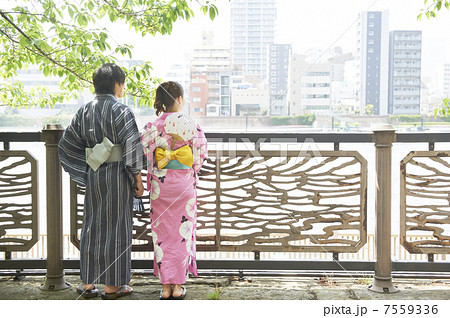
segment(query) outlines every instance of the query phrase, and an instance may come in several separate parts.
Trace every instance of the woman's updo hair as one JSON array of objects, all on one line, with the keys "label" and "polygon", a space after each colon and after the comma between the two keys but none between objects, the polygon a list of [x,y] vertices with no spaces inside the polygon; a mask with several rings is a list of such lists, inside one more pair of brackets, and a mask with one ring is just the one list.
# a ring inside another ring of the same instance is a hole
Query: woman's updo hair
[{"label": "woman's updo hair", "polygon": [[178,97],[184,97],[184,92],[183,88],[179,83],[171,81],[167,81],[159,85],[156,91],[154,106],[156,110],[156,115],[159,116],[163,112],[167,111],[167,109],[173,106],[175,102]]},{"label": "woman's updo hair", "polygon": [[114,95],[115,85],[116,81],[119,84],[124,84],[126,75],[122,68],[117,65],[113,63],[105,63],[98,69],[94,72],[93,77],[93,83],[95,90],[95,94],[110,94]]}]

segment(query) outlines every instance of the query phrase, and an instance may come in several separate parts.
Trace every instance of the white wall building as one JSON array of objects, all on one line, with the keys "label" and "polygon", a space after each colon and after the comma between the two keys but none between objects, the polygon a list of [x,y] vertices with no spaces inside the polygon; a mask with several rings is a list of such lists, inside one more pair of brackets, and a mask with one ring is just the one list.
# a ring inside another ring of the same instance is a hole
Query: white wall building
[{"label": "white wall building", "polygon": [[264,112],[269,112],[270,98],[269,90],[261,85],[257,86],[247,82],[243,82],[238,84],[232,84],[231,94],[232,112],[231,116],[242,116],[259,115]]},{"label": "white wall building", "polygon": [[332,66],[330,63],[315,63],[311,64],[305,61],[306,55],[293,54],[291,59],[289,93],[288,92],[289,115],[300,115],[308,113],[325,114],[329,114],[331,107],[331,100]]}]

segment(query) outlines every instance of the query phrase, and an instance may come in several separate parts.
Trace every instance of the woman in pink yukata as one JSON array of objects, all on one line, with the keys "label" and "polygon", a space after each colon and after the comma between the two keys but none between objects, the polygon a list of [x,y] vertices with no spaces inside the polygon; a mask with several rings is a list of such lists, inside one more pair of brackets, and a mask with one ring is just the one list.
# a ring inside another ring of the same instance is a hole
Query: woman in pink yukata
[{"label": "woman in pink yukata", "polygon": [[142,135],[142,142],[148,162],[147,186],[150,193],[151,208],[150,212],[154,253],[154,276],[159,277],[163,287],[160,294],[160,299],[183,299],[186,294],[186,288],[182,286],[186,281],[188,275],[192,274],[197,278],[196,255],[196,232],[197,202],[196,187],[197,177],[204,160],[207,156],[207,144],[205,136],[199,125],[189,116],[181,112],[185,104],[182,85],[170,81],[163,83],[157,88],[154,105],[158,118],[154,121],[147,124]]}]

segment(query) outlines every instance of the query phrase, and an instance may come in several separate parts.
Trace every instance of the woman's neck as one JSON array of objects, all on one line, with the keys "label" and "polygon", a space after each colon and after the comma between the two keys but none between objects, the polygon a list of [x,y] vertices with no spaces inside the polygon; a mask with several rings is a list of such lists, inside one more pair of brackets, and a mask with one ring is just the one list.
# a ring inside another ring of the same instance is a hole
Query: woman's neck
[{"label": "woman's neck", "polygon": [[180,112],[182,111],[182,108],[177,105],[176,107],[175,105],[171,107],[166,109],[165,113],[169,113]]}]

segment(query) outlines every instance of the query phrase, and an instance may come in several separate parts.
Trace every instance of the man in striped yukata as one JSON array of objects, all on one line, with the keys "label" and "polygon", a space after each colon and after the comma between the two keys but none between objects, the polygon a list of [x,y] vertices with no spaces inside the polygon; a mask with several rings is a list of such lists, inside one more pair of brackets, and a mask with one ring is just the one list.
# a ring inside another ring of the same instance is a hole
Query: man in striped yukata
[{"label": "man in striped yukata", "polygon": [[86,187],[83,220],[80,242],[80,273],[82,282],[76,290],[85,298],[97,297],[99,293],[94,283],[106,285],[101,294],[103,299],[114,299],[131,294],[133,290],[129,285],[131,273],[131,253],[133,218],[133,195],[140,196],[144,193],[140,170],[144,168],[142,147],[140,141],[140,136],[132,109],[118,102],[117,98],[123,97],[125,72],[118,66],[109,62],[100,68],[92,75],[96,95],[94,100],[81,107],[64,133],[60,141],[58,150],[62,166],[77,184]]}]

